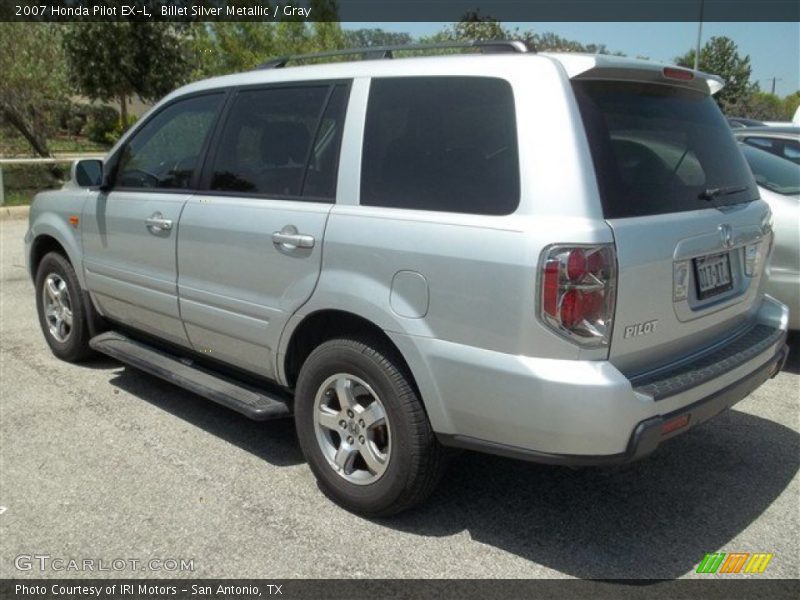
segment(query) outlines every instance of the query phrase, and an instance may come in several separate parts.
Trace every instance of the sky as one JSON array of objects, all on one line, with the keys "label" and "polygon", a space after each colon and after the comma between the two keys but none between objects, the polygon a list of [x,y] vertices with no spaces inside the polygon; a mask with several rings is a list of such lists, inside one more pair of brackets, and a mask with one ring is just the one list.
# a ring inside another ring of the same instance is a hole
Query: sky
[{"label": "sky", "polygon": [[[551,31],[565,38],[585,43],[603,43],[612,51],[619,51],[631,56],[644,56],[656,61],[669,63],[695,46],[698,28],[697,22],[670,23],[665,22],[630,23],[574,22],[545,22],[541,23],[503,23],[507,28],[542,32]],[[772,91],[772,77],[776,78],[774,91],[782,97],[800,89],[800,24],[787,22],[776,23],[712,22],[703,24],[702,44],[713,36],[728,36],[738,45],[740,55],[750,55],[752,68],[751,81],[757,81],[763,91]],[[448,24],[442,23],[418,23],[387,22],[383,23],[342,23],[345,29],[355,29],[367,27],[407,33],[416,36],[433,34]]]}]

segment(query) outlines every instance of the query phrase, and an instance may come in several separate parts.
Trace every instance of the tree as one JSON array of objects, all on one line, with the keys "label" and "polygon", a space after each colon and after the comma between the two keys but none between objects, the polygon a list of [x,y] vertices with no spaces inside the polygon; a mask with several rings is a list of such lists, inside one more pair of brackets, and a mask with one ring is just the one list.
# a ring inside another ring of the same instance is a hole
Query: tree
[{"label": "tree", "polygon": [[127,124],[127,103],[130,96],[137,95],[147,101],[154,101],[187,80],[191,70],[190,53],[191,27],[184,23],[132,21],[77,23],[66,26],[63,38],[71,79],[80,92],[93,100],[119,101],[122,123]]},{"label": "tree", "polygon": [[62,52],[59,26],[47,23],[7,23],[0,23],[0,72],[2,76],[0,83],[0,118],[21,134],[39,156],[49,156],[48,139],[56,125],[57,116],[68,104],[69,93],[65,73],[65,60]]},{"label": "tree", "polygon": [[[701,48],[698,63],[699,70],[722,77],[725,81],[725,88],[714,97],[722,110],[728,114],[732,114],[745,106],[751,94],[758,88],[750,82],[751,68],[749,54],[743,57],[739,55],[737,46],[732,39],[724,36],[713,37]],[[694,64],[695,51],[691,50],[682,56],[676,58],[676,63],[682,66],[692,68]]]},{"label": "tree", "polygon": [[739,106],[741,115],[746,117],[763,121],[777,121],[784,120],[784,105],[780,98],[776,95],[758,90],[750,94],[746,102]]},{"label": "tree", "polygon": [[520,40],[541,51],[580,52],[605,54],[624,55],[619,52],[612,52],[603,44],[584,44],[580,42],[563,38],[552,32],[536,33],[530,30],[524,32],[518,28],[510,29],[489,16],[481,16],[478,11],[465,13],[460,22],[448,26],[440,32],[429,38],[419,40],[428,42],[446,41],[493,40],[497,39],[514,40]]},{"label": "tree", "polygon": [[792,94],[787,95],[782,101],[783,107],[784,120],[792,120],[792,119],[800,106],[800,89]]},{"label": "tree", "polygon": [[352,30],[344,31],[344,39],[347,46],[353,48],[400,45],[409,44],[413,41],[409,33],[393,32],[388,32],[380,28],[364,29]]},{"label": "tree", "polygon": [[195,64],[194,77],[200,78],[249,70],[271,58],[293,54],[309,53],[344,48],[347,44],[339,23],[330,21],[309,23],[294,21],[283,21],[276,23],[250,22],[216,22],[199,25],[200,29],[196,34],[194,43],[195,55],[201,58]]}]

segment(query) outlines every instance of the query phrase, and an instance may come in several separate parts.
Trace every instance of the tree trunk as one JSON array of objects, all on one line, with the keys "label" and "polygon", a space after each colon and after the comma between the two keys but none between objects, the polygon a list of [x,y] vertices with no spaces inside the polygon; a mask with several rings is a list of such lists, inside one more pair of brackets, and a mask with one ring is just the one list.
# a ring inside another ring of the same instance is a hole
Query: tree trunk
[{"label": "tree trunk", "polygon": [[[46,140],[43,136],[39,135],[28,126],[24,119],[18,112],[7,106],[3,106],[2,112],[4,117],[26,140],[31,146],[36,154],[45,158],[51,157]],[[54,178],[61,179],[63,174],[56,164],[49,164],[45,166]]]},{"label": "tree trunk", "polygon": [[35,153],[42,157],[50,157],[50,153],[46,141],[29,128],[22,116],[12,109],[4,106],[3,113],[6,120],[26,139],[33,149]]}]

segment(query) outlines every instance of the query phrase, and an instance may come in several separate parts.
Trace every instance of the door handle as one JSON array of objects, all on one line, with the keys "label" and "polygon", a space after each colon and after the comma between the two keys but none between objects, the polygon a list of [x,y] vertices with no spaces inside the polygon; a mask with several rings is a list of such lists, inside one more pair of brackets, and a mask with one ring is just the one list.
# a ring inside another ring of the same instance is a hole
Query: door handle
[{"label": "door handle", "polygon": [[289,225],[284,227],[281,231],[277,231],[272,234],[272,240],[273,244],[280,246],[286,249],[303,248],[313,248],[315,244],[315,239],[312,235],[298,233],[294,226]]},{"label": "door handle", "polygon": [[172,229],[173,223],[172,219],[165,219],[160,212],[156,212],[149,217],[145,219],[145,224],[152,232],[168,231]]}]

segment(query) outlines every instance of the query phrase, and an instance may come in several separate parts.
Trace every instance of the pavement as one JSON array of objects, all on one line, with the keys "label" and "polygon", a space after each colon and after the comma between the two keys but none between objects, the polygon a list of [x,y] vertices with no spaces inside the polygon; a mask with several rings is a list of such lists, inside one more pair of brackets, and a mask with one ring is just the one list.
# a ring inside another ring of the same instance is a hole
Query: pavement
[{"label": "pavement", "polygon": [[[434,495],[421,508],[395,518],[369,521],[344,511],[323,497],[303,461],[290,420],[256,423],[152,377],[103,357],[77,366],[61,362],[50,354],[36,321],[32,284],[23,267],[22,238],[27,224],[20,220],[0,221],[0,577],[142,576],[311,578],[352,577],[409,578],[646,578],[710,577],[693,573],[706,552],[767,552],[775,554],[762,577],[797,578],[800,573],[800,354],[793,352],[785,370],[731,410],[668,443],[644,461],[618,468],[570,470],[469,453],[457,456]],[[39,567],[44,554],[52,559],[137,560],[120,571],[87,572]],[[167,559],[193,561],[182,570],[163,571],[174,566]]]},{"label": "pavement", "polygon": [[0,205],[0,221],[11,220],[22,220],[27,221],[29,214],[29,206],[10,206]]}]

